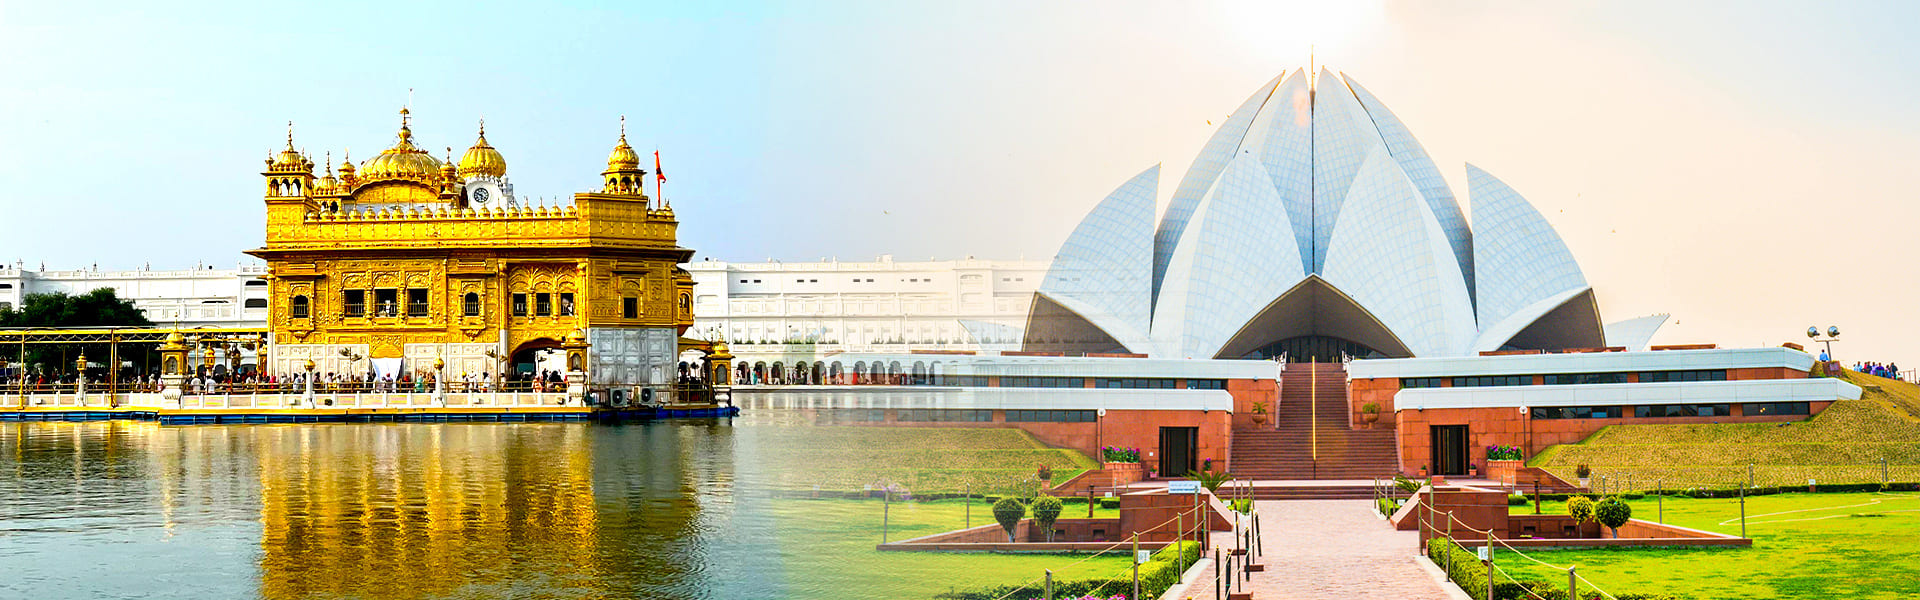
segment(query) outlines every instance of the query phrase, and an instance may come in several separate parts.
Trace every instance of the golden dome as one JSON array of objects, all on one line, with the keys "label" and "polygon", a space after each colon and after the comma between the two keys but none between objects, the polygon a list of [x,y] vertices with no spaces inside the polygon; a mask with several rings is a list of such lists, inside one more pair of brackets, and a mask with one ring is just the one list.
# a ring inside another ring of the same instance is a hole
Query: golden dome
[{"label": "golden dome", "polygon": [[432,157],[429,153],[413,145],[411,132],[408,126],[409,110],[402,108],[403,125],[398,134],[398,139],[395,145],[361,164],[357,174],[359,181],[369,183],[386,180],[407,180],[430,182],[440,179],[441,161]]},{"label": "golden dome", "polygon": [[289,121],[286,146],[270,164],[270,170],[281,171],[311,171],[312,165],[303,155],[294,149],[292,138],[292,123]]},{"label": "golden dome", "polygon": [[350,176],[355,172],[356,168],[350,158],[350,151],[343,154],[343,161],[339,166],[339,170],[341,174]]},{"label": "golden dome", "polygon": [[502,154],[488,143],[484,135],[484,120],[480,125],[478,138],[474,145],[468,149],[460,160],[458,172],[463,178],[477,175],[487,175],[495,177],[503,177],[506,171],[506,162]]},{"label": "golden dome", "polygon": [[634,170],[638,169],[640,158],[636,152],[629,146],[625,138],[625,123],[624,116],[621,116],[620,137],[617,145],[610,154],[608,158],[608,172]]},{"label": "golden dome", "polygon": [[317,180],[314,184],[315,192],[322,194],[332,194],[337,193],[341,182],[335,177],[331,161],[329,152],[325,163],[327,170],[325,175]]}]

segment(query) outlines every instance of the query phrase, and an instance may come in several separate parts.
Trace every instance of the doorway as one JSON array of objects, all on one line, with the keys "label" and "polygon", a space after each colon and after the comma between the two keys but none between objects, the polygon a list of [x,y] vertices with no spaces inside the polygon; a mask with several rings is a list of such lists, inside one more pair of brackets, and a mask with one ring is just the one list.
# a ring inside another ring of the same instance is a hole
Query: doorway
[{"label": "doorway", "polygon": [[1433,475],[1458,476],[1467,475],[1469,462],[1469,448],[1468,427],[1464,425],[1431,425],[1432,453],[1434,464]]},{"label": "doorway", "polygon": [[1198,427],[1160,427],[1160,464],[1159,471],[1162,477],[1178,478],[1196,469]]}]

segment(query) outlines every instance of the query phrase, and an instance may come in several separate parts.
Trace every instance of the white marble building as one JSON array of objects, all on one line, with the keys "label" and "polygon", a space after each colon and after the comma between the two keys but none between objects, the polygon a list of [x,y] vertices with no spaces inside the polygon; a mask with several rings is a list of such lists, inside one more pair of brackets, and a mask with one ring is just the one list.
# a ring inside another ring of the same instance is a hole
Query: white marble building
[{"label": "white marble building", "polygon": [[885,254],[872,261],[764,262],[743,263],[706,260],[684,265],[695,279],[695,324],[688,337],[725,339],[742,361],[769,360],[781,357],[820,356],[843,352],[889,352],[975,350],[1015,347],[1036,291],[1050,264],[1044,261],[963,259],[939,261],[897,261]]},{"label": "white marble building", "polygon": [[186,327],[264,327],[267,318],[266,266],[257,264],[218,269],[204,264],[192,269],[105,271],[95,268],[76,270],[47,270],[43,264],[38,270],[28,270],[21,262],[0,265],[0,308],[19,308],[28,294],[62,292],[74,295],[87,293],[100,288],[113,288],[119,298],[131,300],[156,325],[180,325]]}]

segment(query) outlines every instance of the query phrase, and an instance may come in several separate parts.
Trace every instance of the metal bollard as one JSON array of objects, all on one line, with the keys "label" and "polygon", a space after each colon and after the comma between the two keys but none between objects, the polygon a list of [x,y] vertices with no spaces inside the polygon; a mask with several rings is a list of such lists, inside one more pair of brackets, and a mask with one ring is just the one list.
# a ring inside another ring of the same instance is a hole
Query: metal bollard
[{"label": "metal bollard", "polygon": [[1568,574],[1568,600],[1579,600],[1579,595],[1577,591],[1578,585],[1578,581],[1576,573],[1576,565],[1570,565],[1567,570]]},{"label": "metal bollard", "polygon": [[1491,600],[1495,599],[1494,592],[1495,574],[1493,537],[1492,528],[1490,527],[1487,534],[1487,559],[1486,563],[1487,571],[1486,575],[1487,579],[1486,599]]},{"label": "metal bollard", "polygon": [[1745,538],[1748,537],[1747,532],[1746,512],[1745,503],[1745,488],[1741,488],[1739,495],[1741,526],[1741,537]]},{"label": "metal bollard", "polygon": [[1045,571],[1045,585],[1043,595],[1043,600],[1053,600],[1053,572],[1049,569]]},{"label": "metal bollard", "polygon": [[1132,537],[1132,555],[1131,559],[1132,565],[1133,593],[1130,598],[1138,599],[1140,595],[1139,564],[1140,566],[1138,540],[1138,532],[1135,532]]},{"label": "metal bollard", "polygon": [[1214,577],[1216,592],[1216,600],[1220,600],[1223,596],[1222,589],[1222,583],[1219,569],[1217,568],[1220,563],[1219,551],[1216,548],[1214,552],[1214,557],[1216,561],[1215,577]]}]

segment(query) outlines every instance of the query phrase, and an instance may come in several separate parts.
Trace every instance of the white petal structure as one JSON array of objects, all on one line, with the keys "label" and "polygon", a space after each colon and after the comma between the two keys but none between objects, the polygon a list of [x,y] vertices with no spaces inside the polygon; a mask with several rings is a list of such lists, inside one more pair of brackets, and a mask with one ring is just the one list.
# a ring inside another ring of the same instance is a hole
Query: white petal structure
[{"label": "white petal structure", "polygon": [[[1259,88],[1221,125],[1182,178],[1156,228],[1151,223],[1158,168],[1138,175],[1099,204],[1069,237],[1036,298],[1024,335],[1026,350],[1145,353],[1166,358],[1238,358],[1288,354],[1296,359],[1331,360],[1342,354],[1361,356],[1456,356],[1509,348],[1555,349],[1606,345],[1592,292],[1563,242],[1535,209],[1505,184],[1469,164],[1469,190],[1474,206],[1471,228],[1449,186],[1409,128],[1366,88],[1341,74],[1296,70]],[[1621,333],[1642,341],[1638,328]]]},{"label": "white petal structure", "polygon": [[[1151,310],[1152,264],[1155,198],[1158,188],[1160,167],[1156,165],[1130,179],[1095,207],[1064,242],[1036,295],[1034,311],[1044,317],[1043,322],[1030,324],[1026,331],[1032,344],[1076,344],[1095,341],[1114,347],[1105,350],[1130,351],[1145,347]],[[1106,339],[1084,339],[1087,325],[1099,329]]]},{"label": "white petal structure", "polygon": [[1627,351],[1645,351],[1650,347],[1651,337],[1671,318],[1667,313],[1653,315],[1609,323],[1604,326],[1605,339],[1608,346],[1624,347]]},{"label": "white petal structure", "polygon": [[1570,251],[1549,223],[1525,199],[1500,180],[1470,164],[1466,167],[1474,218],[1475,262],[1478,267],[1478,318],[1484,329],[1474,349],[1487,352],[1511,345],[1530,346],[1524,338],[1516,345],[1513,339],[1529,333],[1527,328],[1551,315],[1555,319],[1554,331],[1572,336],[1568,344],[1580,347],[1604,346],[1597,310],[1587,283]]},{"label": "white petal structure", "polygon": [[1329,261],[1325,273],[1326,280],[1372,313],[1416,356],[1446,356],[1464,354],[1478,331],[1464,280],[1445,233],[1414,185],[1382,147],[1363,163],[1350,187],[1345,211],[1331,235]]},{"label": "white petal structure", "polygon": [[1244,153],[1227,167],[1203,199],[1169,263],[1155,314],[1153,337],[1178,357],[1212,358],[1226,341],[1263,308],[1305,277],[1298,248],[1291,240],[1292,225],[1279,195],[1271,185],[1272,178],[1254,155]]}]

